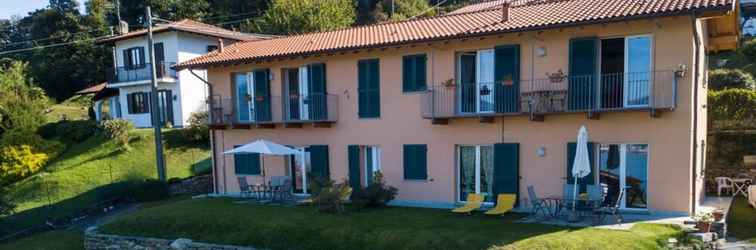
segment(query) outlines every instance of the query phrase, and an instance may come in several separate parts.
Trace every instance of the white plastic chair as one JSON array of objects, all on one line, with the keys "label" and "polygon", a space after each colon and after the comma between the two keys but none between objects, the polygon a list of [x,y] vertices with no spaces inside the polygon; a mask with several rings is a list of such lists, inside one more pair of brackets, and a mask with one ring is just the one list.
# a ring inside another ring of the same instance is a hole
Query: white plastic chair
[{"label": "white plastic chair", "polygon": [[728,189],[731,194],[734,190],[734,188],[732,179],[728,177],[715,177],[715,180],[717,184],[717,187],[718,195],[721,196],[723,190],[727,191]]}]

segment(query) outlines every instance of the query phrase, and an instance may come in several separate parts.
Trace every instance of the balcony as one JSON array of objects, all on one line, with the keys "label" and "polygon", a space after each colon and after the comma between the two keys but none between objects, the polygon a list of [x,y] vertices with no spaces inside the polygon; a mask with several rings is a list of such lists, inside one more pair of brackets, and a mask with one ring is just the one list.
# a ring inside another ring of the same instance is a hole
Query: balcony
[{"label": "balcony", "polygon": [[[310,123],[317,127],[327,127],[338,120],[338,96],[329,94],[311,94],[307,95],[290,95],[284,98],[280,96],[247,96],[240,106],[234,99],[229,97],[213,96],[209,101],[209,111],[210,126],[215,129],[236,128],[249,128],[253,126],[260,128],[275,128],[276,124],[281,124],[288,128],[299,127],[306,123]],[[237,110],[245,110],[248,112],[237,112]]]},{"label": "balcony", "polygon": [[[108,70],[107,74],[108,84],[117,84],[142,81],[151,81],[151,63],[133,66],[123,66]],[[176,79],[177,77],[176,71],[170,68],[177,63],[166,62],[156,64],[156,71],[157,79]]]},{"label": "balcony", "polygon": [[480,83],[431,86],[423,96],[421,102],[421,111],[423,118],[433,119],[435,123],[444,123],[450,118],[480,117],[482,121],[492,121],[492,117],[512,115],[529,115],[532,120],[543,120],[544,115],[564,113],[588,113],[589,118],[598,118],[598,114],[605,112],[636,110],[648,110],[654,117],[662,110],[672,110],[676,107],[677,81],[682,73],[674,71],[657,71],[651,72],[604,74],[596,76],[552,76],[542,79]]}]

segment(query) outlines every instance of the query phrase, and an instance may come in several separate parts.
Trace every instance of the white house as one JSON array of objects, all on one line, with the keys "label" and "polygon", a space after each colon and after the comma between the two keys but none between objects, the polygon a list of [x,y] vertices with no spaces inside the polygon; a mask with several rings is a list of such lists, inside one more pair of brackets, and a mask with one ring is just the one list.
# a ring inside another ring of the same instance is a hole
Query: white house
[{"label": "white house", "polygon": [[[219,40],[228,45],[240,41],[252,41],[270,38],[271,36],[236,32],[192,20],[185,19],[167,24],[158,25],[153,29],[153,33],[158,89],[158,106],[162,124],[183,127],[192,113],[204,109],[207,90],[205,83],[187,70],[177,71],[170,68],[174,65],[208,53],[218,48]],[[150,111],[151,75],[151,63],[149,58],[147,30],[139,30],[101,39],[98,43],[113,44],[114,67],[108,74],[107,88],[117,90],[117,94],[108,102],[107,115],[113,118],[119,118],[132,121],[136,127],[152,127]],[[207,72],[195,69],[194,73],[204,78]]]}]

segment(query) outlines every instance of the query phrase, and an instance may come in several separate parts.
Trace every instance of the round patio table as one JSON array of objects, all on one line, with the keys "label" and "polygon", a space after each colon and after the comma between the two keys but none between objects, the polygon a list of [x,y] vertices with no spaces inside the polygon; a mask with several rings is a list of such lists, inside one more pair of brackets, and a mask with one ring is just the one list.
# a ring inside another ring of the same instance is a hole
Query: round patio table
[{"label": "round patio table", "polygon": [[[550,217],[554,219],[558,218],[563,208],[569,207],[568,210],[578,214],[578,216],[580,212],[588,212],[593,213],[594,209],[599,207],[602,201],[598,200],[588,200],[580,199],[566,198],[555,196],[550,196],[543,199],[547,212],[549,213]],[[575,204],[575,210],[572,209],[573,201]]]}]

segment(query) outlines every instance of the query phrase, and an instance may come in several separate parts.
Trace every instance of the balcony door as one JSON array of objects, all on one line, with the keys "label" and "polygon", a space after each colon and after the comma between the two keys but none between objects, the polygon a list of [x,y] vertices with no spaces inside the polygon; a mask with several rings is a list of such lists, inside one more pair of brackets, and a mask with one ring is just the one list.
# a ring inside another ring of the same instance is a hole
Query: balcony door
[{"label": "balcony door", "polygon": [[649,105],[649,100],[652,72],[652,39],[650,35],[641,35],[624,37],[601,39],[600,44],[600,62],[599,69],[600,73],[599,100],[602,109],[613,109],[624,108],[645,107]]},{"label": "balcony door", "polygon": [[251,122],[255,120],[255,102],[253,97],[255,96],[254,79],[251,73],[237,73],[234,80],[236,86],[235,90],[236,94],[236,100],[237,108],[236,106],[237,120],[239,122]]},{"label": "balcony door", "polygon": [[494,198],[493,194],[494,188],[494,145],[463,145],[458,147],[458,165],[459,173],[458,175],[459,201],[465,202],[468,194],[483,194],[486,202],[493,202]]},{"label": "balcony door", "polygon": [[310,111],[311,105],[310,101],[311,97],[309,82],[309,73],[308,66],[300,66],[302,67],[285,69],[284,80],[288,98],[286,119],[295,121],[310,119]]},{"label": "balcony door", "polygon": [[458,71],[457,75],[458,83],[459,101],[458,110],[463,113],[489,113],[494,112],[494,104],[495,100],[494,93],[494,68],[495,54],[493,49],[487,49],[474,52],[466,52],[459,55],[458,60]]},{"label": "balcony door", "polygon": [[621,189],[625,189],[625,194],[620,203],[620,207],[626,209],[646,209],[648,206],[647,200],[648,194],[648,170],[649,148],[647,144],[603,144],[600,146],[599,159],[599,170],[600,174],[599,181],[604,191],[604,204],[611,204],[616,202]]},{"label": "balcony door", "polygon": [[[307,187],[309,178],[312,172],[312,168],[310,162],[310,152],[305,152],[304,155],[299,154],[297,155],[289,156],[288,165],[288,174],[292,180],[292,186],[294,194],[310,194]],[[294,147],[297,149],[304,150],[304,147]]]}]

